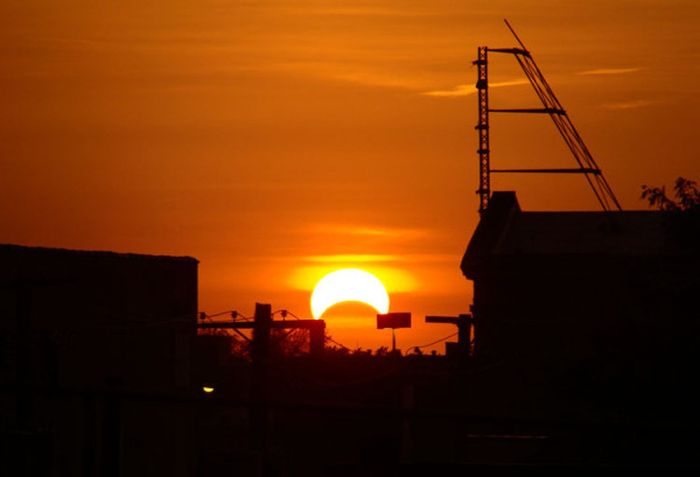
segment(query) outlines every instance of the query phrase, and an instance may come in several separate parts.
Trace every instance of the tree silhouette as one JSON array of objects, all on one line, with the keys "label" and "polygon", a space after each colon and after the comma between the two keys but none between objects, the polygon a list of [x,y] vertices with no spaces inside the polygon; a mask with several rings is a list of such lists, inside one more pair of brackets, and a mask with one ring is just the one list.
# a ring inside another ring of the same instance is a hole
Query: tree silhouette
[{"label": "tree silhouette", "polygon": [[700,191],[698,190],[696,182],[682,177],[678,177],[675,182],[674,187],[675,200],[668,197],[664,186],[660,187],[650,187],[646,185],[642,185],[642,191],[641,198],[648,201],[650,207],[654,207],[662,211],[672,212],[681,211],[696,211],[700,209]]},{"label": "tree silhouette", "polygon": [[272,329],[270,336],[270,351],[272,356],[278,358],[305,355],[309,353],[310,342],[308,330],[300,329]]},{"label": "tree silhouette", "polygon": [[696,182],[679,176],[674,183],[674,199],[668,197],[664,187],[650,187],[643,184],[641,198],[648,201],[650,207],[654,207],[667,214],[665,222],[668,232],[668,238],[685,250],[690,250],[695,254],[700,253],[700,194]]}]

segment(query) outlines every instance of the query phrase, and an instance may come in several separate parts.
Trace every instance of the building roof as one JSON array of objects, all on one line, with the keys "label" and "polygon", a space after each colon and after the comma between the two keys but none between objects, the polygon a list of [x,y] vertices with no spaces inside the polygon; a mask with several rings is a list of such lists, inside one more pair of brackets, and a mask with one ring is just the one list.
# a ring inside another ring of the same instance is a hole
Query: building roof
[{"label": "building roof", "polygon": [[177,261],[195,263],[199,263],[197,259],[187,256],[147,255],[149,254],[122,253],[107,251],[75,250],[71,249],[57,248],[39,247],[10,244],[0,244],[0,254],[41,254],[60,255],[80,257],[93,257],[103,259],[111,259],[141,261]]},{"label": "building roof", "polygon": [[462,270],[468,277],[487,257],[516,255],[619,256],[649,256],[685,254],[690,251],[669,234],[669,214],[656,211],[574,212],[521,212],[515,192],[494,192],[487,209],[483,214],[462,261]]},{"label": "building roof", "polygon": [[647,211],[632,211],[628,212],[523,212],[515,215],[491,253],[576,254],[654,254],[662,252],[665,234],[661,214]]}]

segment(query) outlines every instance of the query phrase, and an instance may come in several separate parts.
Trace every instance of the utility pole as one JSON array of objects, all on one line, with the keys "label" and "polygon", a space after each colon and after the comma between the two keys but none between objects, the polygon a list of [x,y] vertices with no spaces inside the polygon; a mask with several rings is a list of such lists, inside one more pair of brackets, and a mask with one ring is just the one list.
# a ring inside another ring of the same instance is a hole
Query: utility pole
[{"label": "utility pole", "polygon": [[[310,353],[312,356],[319,357],[323,355],[325,344],[325,331],[326,325],[324,320],[318,319],[305,319],[281,321],[275,321],[270,318],[269,323],[263,327],[255,321],[253,323],[249,322],[236,322],[216,323],[206,322],[197,324],[199,329],[232,329],[236,331],[243,329],[253,329],[253,342],[251,355],[258,353],[269,353],[270,341],[270,329],[305,329],[309,331],[310,341]],[[256,344],[259,336],[262,341]]]},{"label": "utility pole", "polygon": [[254,319],[252,323],[248,321],[236,321],[223,323],[211,322],[198,323],[198,329],[232,329],[237,332],[243,329],[252,330],[253,334],[251,342],[252,375],[251,380],[250,433],[250,447],[260,453],[261,474],[266,475],[265,465],[268,450],[269,390],[269,376],[271,333],[271,329],[305,329],[309,331],[310,339],[310,355],[317,357],[323,356],[326,324],[324,320],[305,319],[282,321],[276,321],[272,319],[271,305],[256,303]]},{"label": "utility pole", "polygon": [[443,323],[456,325],[458,329],[458,341],[459,353],[464,357],[471,355],[471,330],[473,323],[473,318],[471,314],[461,314],[455,317],[453,316],[426,316],[425,321],[427,323]]},{"label": "utility pole", "polygon": [[272,320],[271,305],[256,303],[255,314],[253,326],[252,355],[251,412],[250,416],[251,434],[251,446],[261,454],[261,465],[264,466],[267,455],[268,413],[268,372],[270,335]]},{"label": "utility pole", "polygon": [[[310,338],[310,355],[318,357],[323,354],[325,341],[325,331],[326,325],[324,320],[309,320],[310,322],[305,326],[309,328]],[[298,320],[302,322],[307,320]]]}]

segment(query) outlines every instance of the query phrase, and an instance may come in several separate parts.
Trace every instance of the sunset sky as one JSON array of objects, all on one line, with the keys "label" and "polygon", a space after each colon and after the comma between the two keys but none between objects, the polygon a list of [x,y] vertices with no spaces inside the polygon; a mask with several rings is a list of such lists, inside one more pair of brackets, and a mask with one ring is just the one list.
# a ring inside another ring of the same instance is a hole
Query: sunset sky
[{"label": "sunset sky", "polygon": [[[200,259],[200,309],[212,313],[233,308],[250,315],[257,300],[310,318],[309,296],[315,282],[328,272],[347,266],[372,271],[388,287],[392,311],[413,311],[414,328],[397,333],[400,347],[426,343],[455,331],[448,325],[423,325],[423,315],[467,313],[472,287],[461,275],[459,261],[478,219],[475,69],[471,64],[478,46],[516,47],[502,20],[508,18],[530,50],[589,147],[625,209],[646,208],[639,198],[641,184],[668,185],[679,175],[700,181],[700,158],[697,151],[700,104],[700,4],[697,0],[451,1],[438,0],[357,2],[335,1],[49,1],[27,0],[0,3],[0,243],[188,256]],[[494,167],[573,167],[573,163],[549,118],[492,116],[492,159]],[[496,176],[491,184],[494,190],[516,190],[524,210],[598,209],[582,177]],[[373,309],[339,305],[326,316],[331,336],[351,347],[389,345],[390,332],[375,330]],[[491,107],[537,107],[536,98],[512,58],[491,56]]]}]

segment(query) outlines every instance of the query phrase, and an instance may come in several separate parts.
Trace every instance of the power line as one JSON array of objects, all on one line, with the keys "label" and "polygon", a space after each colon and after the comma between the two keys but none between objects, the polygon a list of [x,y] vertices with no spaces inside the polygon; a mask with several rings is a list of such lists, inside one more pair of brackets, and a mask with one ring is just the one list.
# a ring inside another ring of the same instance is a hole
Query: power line
[{"label": "power line", "polygon": [[408,348],[423,348],[428,347],[434,345],[458,335],[459,333],[460,332],[456,332],[437,340],[427,344],[416,346],[412,346]]},{"label": "power line", "polygon": [[241,318],[249,322],[250,318],[243,315],[236,310],[229,310],[210,314],[205,313],[207,312],[200,312],[199,315],[202,320],[206,319],[210,319],[216,317],[225,315],[229,315],[234,320]]},{"label": "power line", "polygon": [[283,319],[285,319],[287,315],[291,315],[294,319],[301,320],[301,318],[289,310],[285,309],[280,309],[273,312],[272,313],[273,317],[276,313],[281,315]]},{"label": "power line", "polygon": [[350,348],[349,348],[341,343],[340,343],[329,336],[326,336],[326,339],[331,342],[344,349],[350,351]]}]

